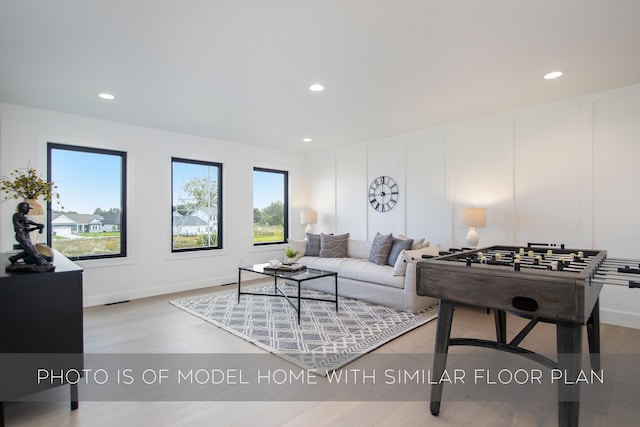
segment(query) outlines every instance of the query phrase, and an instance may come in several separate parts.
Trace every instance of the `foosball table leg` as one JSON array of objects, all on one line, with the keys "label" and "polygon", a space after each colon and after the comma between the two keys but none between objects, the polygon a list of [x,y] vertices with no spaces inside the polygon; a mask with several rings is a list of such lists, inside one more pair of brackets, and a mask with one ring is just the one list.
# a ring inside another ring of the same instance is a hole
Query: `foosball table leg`
[{"label": "foosball table leg", "polygon": [[596,371],[600,369],[601,362],[600,357],[600,330],[599,307],[599,298],[595,304],[590,317],[587,322],[587,330],[590,358],[591,368]]},{"label": "foosball table leg", "polygon": [[494,313],[496,333],[496,341],[499,343],[506,344],[506,312],[503,310],[494,309]]},{"label": "foosball table leg", "polygon": [[578,426],[579,419],[580,397],[580,384],[576,381],[581,367],[582,325],[578,323],[564,322],[559,322],[556,327],[557,335],[558,369],[565,374],[562,381],[558,381],[558,426],[563,427]]},{"label": "foosball table leg", "polygon": [[[439,304],[435,345],[433,369],[434,378],[441,378],[446,368],[447,359],[450,337],[454,307],[454,302],[441,299]],[[432,415],[436,416],[439,414],[443,388],[443,382],[437,381],[431,386],[430,409]]]}]

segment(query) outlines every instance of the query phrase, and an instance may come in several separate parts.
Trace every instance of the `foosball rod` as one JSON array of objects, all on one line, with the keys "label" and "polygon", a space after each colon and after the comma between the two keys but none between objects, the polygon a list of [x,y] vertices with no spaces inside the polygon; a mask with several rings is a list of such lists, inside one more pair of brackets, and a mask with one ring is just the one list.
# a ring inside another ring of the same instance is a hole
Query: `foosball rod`
[{"label": "foosball rod", "polygon": [[530,242],[526,244],[528,248],[541,247],[556,247],[561,249],[565,249],[565,244],[545,243],[534,243]]},{"label": "foosball rod", "polygon": [[640,288],[640,281],[622,280],[608,279],[603,280],[605,281],[593,280],[592,279],[592,284],[608,285],[617,286],[622,286],[630,288]]},{"label": "foosball rod", "polygon": [[603,262],[604,264],[619,265],[629,265],[633,266],[634,265],[636,266],[640,264],[640,260],[636,259],[622,259],[610,258],[606,258]]},{"label": "foosball rod", "polygon": [[622,266],[624,267],[607,265],[600,265],[596,270],[598,272],[604,272],[608,274],[612,274],[619,275],[623,277],[629,277],[633,275],[638,275],[640,278],[640,268],[633,267],[629,267],[628,265]]}]

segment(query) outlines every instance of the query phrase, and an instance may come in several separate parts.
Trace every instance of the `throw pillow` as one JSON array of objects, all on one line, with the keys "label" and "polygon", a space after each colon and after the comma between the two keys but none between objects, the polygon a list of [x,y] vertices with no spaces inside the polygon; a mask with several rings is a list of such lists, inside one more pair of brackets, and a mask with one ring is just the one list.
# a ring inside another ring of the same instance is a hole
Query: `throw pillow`
[{"label": "throw pillow", "polygon": [[407,264],[411,262],[414,263],[423,259],[422,255],[438,256],[441,249],[440,243],[436,245],[427,247],[416,250],[403,250],[398,257],[394,265],[393,276],[404,276],[406,273]]},{"label": "throw pillow", "polygon": [[307,247],[307,240],[300,240],[288,239],[287,241],[289,246],[294,250],[298,252],[298,254],[293,261],[294,262],[299,258],[303,256],[305,256]]},{"label": "throw pillow", "polygon": [[369,257],[369,261],[379,265],[385,265],[388,260],[390,251],[393,243],[393,239],[392,234],[383,235],[378,232],[375,237],[372,243],[371,251]]},{"label": "throw pillow", "polygon": [[[428,241],[424,241],[427,240],[423,238],[421,239],[414,239],[413,244],[411,249],[415,250],[430,246],[430,242]],[[402,234],[398,234],[398,238],[403,240],[408,239],[408,237]]]},{"label": "throw pillow", "polygon": [[306,255],[309,256],[313,256],[318,257],[320,253],[321,241],[321,236],[318,234],[306,233],[307,238],[307,242]]},{"label": "throw pillow", "polygon": [[387,264],[391,266],[394,266],[398,257],[403,250],[407,250],[412,248],[413,243],[413,239],[401,239],[393,238],[393,243],[389,255],[388,259]]},{"label": "throw pillow", "polygon": [[347,257],[348,247],[349,233],[338,235],[330,235],[321,233],[321,242],[319,256],[327,258],[342,258]]}]

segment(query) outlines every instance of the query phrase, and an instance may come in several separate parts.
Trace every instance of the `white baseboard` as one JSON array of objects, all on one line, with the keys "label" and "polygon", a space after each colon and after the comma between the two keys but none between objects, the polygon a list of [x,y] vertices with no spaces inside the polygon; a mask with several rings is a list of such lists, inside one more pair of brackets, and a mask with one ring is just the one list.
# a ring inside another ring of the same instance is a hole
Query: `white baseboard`
[{"label": "white baseboard", "polygon": [[601,306],[600,313],[600,319],[601,323],[604,323],[619,326],[632,328],[636,329],[640,329],[640,314],[636,313],[624,312],[620,311],[616,311],[608,309],[603,309]]},{"label": "white baseboard", "polygon": [[232,283],[237,283],[237,276],[220,277],[214,280],[191,282],[175,284],[166,286],[142,289],[124,292],[100,295],[92,297],[85,297],[83,301],[83,306],[87,307],[99,305],[109,304],[136,299],[168,294],[178,292],[200,289],[212,286],[217,286]]}]

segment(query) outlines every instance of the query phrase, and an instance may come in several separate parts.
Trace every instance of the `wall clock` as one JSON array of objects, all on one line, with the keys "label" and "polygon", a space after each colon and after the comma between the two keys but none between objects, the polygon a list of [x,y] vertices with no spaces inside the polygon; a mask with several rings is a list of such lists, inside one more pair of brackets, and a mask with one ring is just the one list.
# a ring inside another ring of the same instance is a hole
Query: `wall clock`
[{"label": "wall clock", "polygon": [[386,212],[392,209],[396,205],[398,198],[398,186],[393,179],[387,176],[380,176],[372,181],[368,191],[369,202],[374,209],[380,212]]}]

